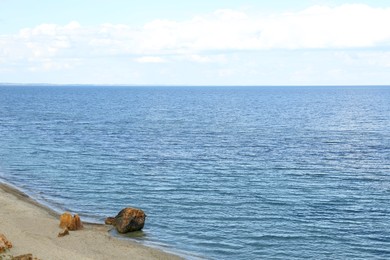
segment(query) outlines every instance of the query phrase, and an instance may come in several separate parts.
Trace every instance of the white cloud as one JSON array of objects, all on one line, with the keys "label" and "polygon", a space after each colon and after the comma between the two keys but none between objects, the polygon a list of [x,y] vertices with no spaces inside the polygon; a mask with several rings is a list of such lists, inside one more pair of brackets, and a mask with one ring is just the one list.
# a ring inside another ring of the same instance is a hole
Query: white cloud
[{"label": "white cloud", "polygon": [[73,67],[68,61],[62,62],[57,62],[50,59],[43,59],[38,63],[29,67],[28,70],[33,72],[40,71],[46,71],[61,70],[65,70],[70,69]]},{"label": "white cloud", "polygon": [[[336,52],[328,62],[327,68],[331,75],[340,77],[345,70],[341,65],[335,68],[333,61],[345,66],[357,67],[390,68],[389,53],[384,51],[384,47],[390,47],[390,8],[374,8],[366,5],[352,4],[336,7],[314,6],[298,12],[278,13],[271,15],[256,15],[252,12],[229,10],[218,10],[213,13],[196,16],[183,21],[165,20],[155,20],[138,27],[122,24],[112,24],[108,23],[97,26],[84,26],[75,21],[65,25],[49,24],[42,24],[33,28],[26,28],[13,35],[0,35],[0,70],[9,69],[13,66],[36,72],[70,70],[75,67],[93,63],[94,68],[105,68],[106,64],[115,64],[124,68],[130,63],[128,71],[136,74],[140,63],[164,64],[166,70],[175,69],[172,64],[179,66],[189,63],[195,66],[201,66],[215,69],[215,74],[210,76],[211,81],[215,76],[228,77],[238,76],[242,79],[248,74],[268,76],[272,67],[274,71],[282,71],[294,80],[301,81],[318,78],[320,69],[315,54],[308,58],[295,54],[291,56],[305,64],[292,73],[287,66],[281,67],[271,65],[275,57],[263,58],[261,53],[271,51],[295,50],[299,51],[332,50]],[[297,61],[279,58],[280,64],[292,64]],[[355,52],[343,52],[351,49]],[[325,56],[318,54],[321,59]]]},{"label": "white cloud", "polygon": [[141,57],[134,59],[136,62],[143,63],[163,63],[166,61],[163,58],[155,56],[144,56],[142,57]]},{"label": "white cloud", "polygon": [[206,55],[193,54],[190,54],[186,55],[182,55],[176,56],[176,59],[174,60],[181,61],[189,61],[199,63],[218,63],[222,64],[227,62],[227,58],[226,55],[222,54]]},{"label": "white cloud", "polygon": [[24,63],[29,70],[36,71],[38,67],[46,70],[67,68],[71,65],[67,64],[69,60],[75,60],[77,55],[80,51],[80,46],[72,46],[75,45],[79,45],[83,28],[76,22],[72,22],[64,26],[60,26],[55,24],[43,24],[33,28],[28,28],[22,29],[17,35],[6,35],[0,36],[2,40],[0,40],[0,59],[5,60],[10,63],[20,62]]},{"label": "white cloud", "polygon": [[373,8],[366,5],[344,5],[333,8],[322,6],[314,6],[300,12],[275,14],[271,16],[255,16],[242,12],[231,10],[219,10],[211,14],[195,17],[186,21],[154,20],[141,27],[134,28],[128,25],[116,24],[106,24],[96,27],[83,27],[75,21],[63,26],[52,24],[43,24],[36,27],[23,29],[16,35],[3,35],[0,44],[3,50],[3,56],[13,56],[16,52],[23,56],[30,58],[39,57],[51,57],[60,54],[62,50],[69,49],[68,55],[78,56],[81,52],[85,55],[116,55],[127,54],[145,56],[157,56],[163,54],[172,54],[195,55],[193,60],[207,62],[206,58],[199,59],[201,52],[282,49],[333,48],[341,48],[372,47],[390,44],[390,13],[390,9]]},{"label": "white cloud", "polygon": [[364,5],[354,4],[356,5],[345,5],[334,8],[319,6],[315,6],[298,13],[285,14],[266,21],[262,31],[262,36],[260,39],[264,45],[270,48],[291,48],[295,49],[304,48],[344,48],[367,47],[373,47],[377,45],[389,43],[390,37],[390,29],[386,26],[390,21],[390,8],[386,9],[374,8]]},{"label": "white cloud", "polygon": [[390,29],[385,25],[390,24],[390,9],[373,8],[366,5],[344,5],[333,8],[322,6],[314,6],[300,12],[276,14],[271,16],[255,16],[232,10],[219,10],[211,14],[195,17],[189,20],[181,22],[164,20],[156,20],[146,24],[141,28],[136,29],[121,27],[120,34],[115,33],[126,45],[133,48],[125,50],[135,53],[151,54],[164,53],[196,53],[206,51],[244,50],[283,49],[332,48],[374,47],[378,45],[390,43]]}]

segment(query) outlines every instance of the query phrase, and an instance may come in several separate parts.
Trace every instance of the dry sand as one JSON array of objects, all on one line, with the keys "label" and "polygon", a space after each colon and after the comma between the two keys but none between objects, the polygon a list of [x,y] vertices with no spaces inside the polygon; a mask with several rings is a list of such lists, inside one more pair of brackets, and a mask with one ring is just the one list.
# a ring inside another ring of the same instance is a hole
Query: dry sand
[{"label": "dry sand", "polygon": [[70,231],[69,235],[60,238],[56,236],[62,230],[58,227],[59,223],[59,218],[57,214],[49,209],[35,202],[29,197],[17,190],[4,184],[0,183],[0,233],[2,233],[13,243],[13,248],[7,253],[15,256],[30,253],[35,257],[43,260],[66,259],[176,259],[181,259],[177,256],[173,255],[164,252],[157,249],[151,248],[127,241],[123,241],[109,235],[108,231],[111,227],[103,225],[84,224],[84,229],[77,231]]}]

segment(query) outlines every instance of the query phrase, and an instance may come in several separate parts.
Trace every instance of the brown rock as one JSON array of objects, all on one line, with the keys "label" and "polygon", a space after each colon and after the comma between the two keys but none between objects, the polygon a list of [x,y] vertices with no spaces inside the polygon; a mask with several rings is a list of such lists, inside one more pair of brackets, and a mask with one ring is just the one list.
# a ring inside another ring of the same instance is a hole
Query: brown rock
[{"label": "brown rock", "polygon": [[12,248],[12,243],[4,236],[6,235],[0,234],[0,253],[3,252],[8,249]]},{"label": "brown rock", "polygon": [[66,212],[60,216],[60,228],[69,228],[72,224],[72,215],[70,213]]},{"label": "brown rock", "polygon": [[79,230],[83,228],[83,225],[80,218],[76,213],[73,218],[74,222],[73,220],[74,226],[74,230]]},{"label": "brown rock", "polygon": [[72,218],[72,215],[70,213],[66,212],[60,216],[60,228],[66,228],[71,231],[78,230],[82,229],[83,227],[82,223],[79,216],[76,213]]},{"label": "brown rock", "polygon": [[121,233],[126,233],[140,230],[144,227],[145,219],[146,215],[145,214],[142,210],[133,208],[126,208],[121,210],[115,218],[115,226],[118,232]]},{"label": "brown rock", "polygon": [[33,260],[33,255],[31,254],[24,254],[26,255],[15,256],[11,259],[15,260]]},{"label": "brown rock", "polygon": [[114,225],[115,227],[115,218],[113,217],[109,217],[105,219],[105,224],[108,225]]},{"label": "brown rock", "polygon": [[66,227],[63,231],[58,234],[58,237],[62,237],[68,235],[69,235],[68,227],[67,229]]}]

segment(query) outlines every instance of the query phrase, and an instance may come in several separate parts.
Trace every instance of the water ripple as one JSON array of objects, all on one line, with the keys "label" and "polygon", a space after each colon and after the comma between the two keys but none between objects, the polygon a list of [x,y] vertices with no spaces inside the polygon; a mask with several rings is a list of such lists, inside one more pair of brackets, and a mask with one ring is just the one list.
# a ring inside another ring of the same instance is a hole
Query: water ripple
[{"label": "water ripple", "polygon": [[189,259],[200,257],[216,259],[390,259],[390,211],[388,203],[390,196],[390,87],[268,88],[146,88],[16,87],[0,87],[0,178],[21,188],[35,198],[59,211],[67,210],[78,212],[85,220],[102,221],[105,217],[115,215],[122,207],[131,206],[143,208],[148,215],[147,224],[142,232],[124,238],[186,252]]}]

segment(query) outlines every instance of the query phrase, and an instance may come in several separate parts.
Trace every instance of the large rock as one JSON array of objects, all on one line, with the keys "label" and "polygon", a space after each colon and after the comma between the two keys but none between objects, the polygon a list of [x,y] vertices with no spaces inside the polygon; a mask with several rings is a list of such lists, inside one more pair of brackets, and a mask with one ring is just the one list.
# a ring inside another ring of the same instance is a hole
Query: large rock
[{"label": "large rock", "polygon": [[64,228],[66,228],[71,231],[79,230],[83,228],[83,226],[79,216],[76,213],[73,217],[70,213],[66,212],[60,216],[60,228],[66,229]]},{"label": "large rock", "polygon": [[144,227],[145,219],[146,215],[145,214],[142,210],[133,208],[123,208],[117,215],[112,223],[116,228],[119,233],[126,233],[140,230]]},{"label": "large rock", "polygon": [[12,248],[12,243],[9,241],[8,240],[5,236],[6,235],[0,234],[0,253],[1,253],[7,250],[8,249]]}]

